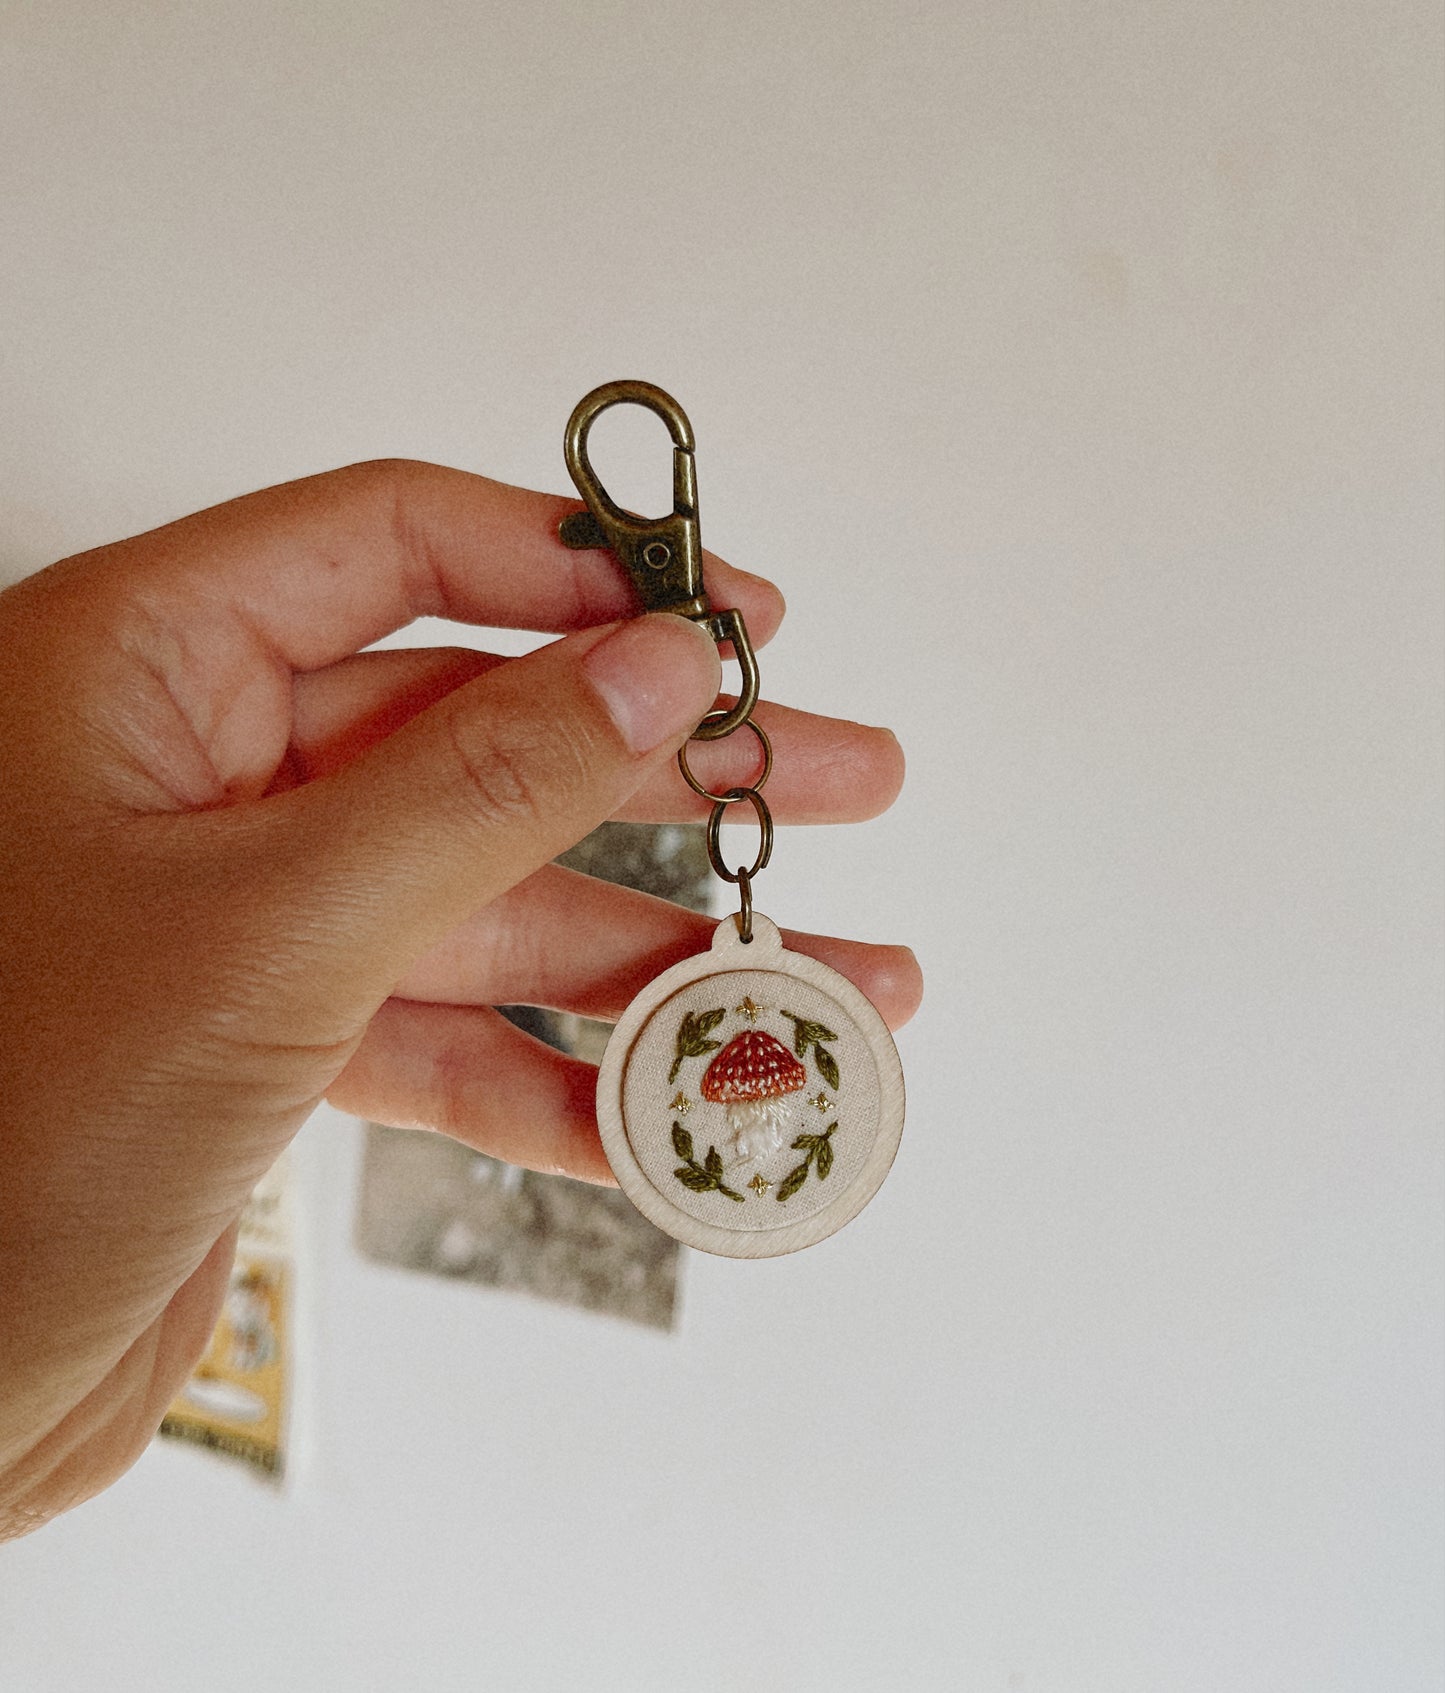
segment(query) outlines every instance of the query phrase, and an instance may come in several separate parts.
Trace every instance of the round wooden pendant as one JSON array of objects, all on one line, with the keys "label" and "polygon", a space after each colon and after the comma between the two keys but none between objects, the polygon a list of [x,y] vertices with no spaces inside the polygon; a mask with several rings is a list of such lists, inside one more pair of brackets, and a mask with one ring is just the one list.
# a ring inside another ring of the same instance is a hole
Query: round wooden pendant
[{"label": "round wooden pendant", "polygon": [[902,1131],[905,1092],[897,1050],[878,1011],[847,978],[811,958],[786,950],[774,923],[755,912],[752,941],[744,943],[731,916],[718,925],[709,951],[677,964],[650,983],[629,1006],[611,1036],[598,1074],[597,1115],[605,1151],[621,1187],[643,1215],[684,1243],[713,1253],[749,1259],[779,1255],[813,1244],[850,1222],[875,1194],[892,1164]]}]

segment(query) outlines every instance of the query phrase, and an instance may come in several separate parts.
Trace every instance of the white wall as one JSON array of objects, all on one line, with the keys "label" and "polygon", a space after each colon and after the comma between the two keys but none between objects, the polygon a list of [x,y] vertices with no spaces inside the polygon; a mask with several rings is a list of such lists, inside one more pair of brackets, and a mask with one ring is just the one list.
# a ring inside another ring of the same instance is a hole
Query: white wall
[{"label": "white wall", "polygon": [[369,455],[410,453],[561,490],[561,425],[595,381],[642,374],[675,391],[694,418],[708,544],[783,583],[793,612],[764,663],[768,689],[795,704],[896,724],[912,759],[906,799],[872,826],[789,834],[758,898],[781,922],[915,943],[930,978],[928,1005],[903,1038],[911,1123],[891,1182],[853,1228],[802,1257],[757,1265],[694,1258],[679,1338],[361,1265],[347,1243],[358,1147],[350,1124],[323,1112],[302,1137],[313,1343],[298,1477],[280,1500],[188,1451],[156,1450],[103,1501],[0,1554],[0,1686],[8,1693],[157,1690],[964,1690],[968,1693],[1407,1693],[1440,1686],[1438,993],[1439,17],[1425,2],[746,4],[59,0],[0,5],[0,545],[9,575],[254,486]]}]

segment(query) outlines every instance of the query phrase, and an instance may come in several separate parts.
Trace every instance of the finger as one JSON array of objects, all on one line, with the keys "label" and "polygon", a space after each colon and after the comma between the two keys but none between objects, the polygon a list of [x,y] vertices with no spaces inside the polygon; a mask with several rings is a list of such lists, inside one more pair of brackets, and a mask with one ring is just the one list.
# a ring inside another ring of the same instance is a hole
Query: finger
[{"label": "finger", "polygon": [[[771,741],[774,763],[766,784],[766,802],[776,822],[793,825],[859,822],[878,816],[897,799],[905,775],[903,749],[889,730],[776,705],[761,701],[753,716]],[[686,742],[687,765],[701,786],[715,796],[755,782],[763,769],[763,754],[757,739],[744,730],[718,742]],[[657,769],[619,808],[617,819],[638,822],[703,822],[710,816],[713,802],[690,789],[673,762]],[[741,803],[734,812],[738,821],[751,821],[751,807]]]},{"label": "finger", "polygon": [[[671,965],[706,950],[717,921],[651,895],[557,866],[547,866],[471,917],[423,957],[398,983],[396,993],[409,1000],[461,1004],[530,1004],[615,1022],[640,989]],[[890,1028],[900,1028],[917,1010],[923,992],[919,966],[908,947],[879,945],[783,930],[784,946],[827,964],[850,979],[876,1007]]]},{"label": "finger", "polygon": [[[120,589],[147,589],[151,598],[232,619],[238,631],[296,671],[329,664],[426,614],[469,623],[562,632],[635,614],[639,604],[611,552],[569,550],[558,539],[558,523],[579,501],[517,488],[459,470],[412,461],[381,461],[349,467],[248,494],[68,564],[83,569],[87,558],[102,560],[107,580]],[[705,554],[705,584],[715,604],[741,609],[755,644],[774,633],[785,607],[774,586]]]},{"label": "finger", "polygon": [[[652,769],[666,761],[717,691],[718,657],[704,630],[684,619],[664,613],[570,636],[500,667],[455,691],[329,776],[251,804],[188,817],[188,839],[208,829],[228,863],[245,869],[244,908],[237,917],[261,937],[271,962],[265,998],[278,1022],[299,1006],[376,1007],[412,963],[460,922],[608,818]],[[295,992],[276,996],[283,981]]]},{"label": "finger", "polygon": [[508,661],[499,655],[465,648],[440,647],[420,649],[393,649],[354,654],[311,673],[299,674],[293,679],[291,736],[286,762],[275,783],[277,790],[331,774],[463,685],[485,675]]},{"label": "finger", "polygon": [[[457,688],[509,661],[493,654],[457,648],[364,652],[295,680],[292,743],[278,788],[324,775],[340,767]],[[874,818],[896,799],[904,775],[902,750],[889,731],[762,702],[754,715],[772,742],[775,762],[767,790],[768,803],[779,823],[839,823]],[[754,780],[762,763],[757,739],[745,731],[718,742],[688,743],[689,766],[702,785],[717,793]],[[706,820],[711,805],[687,787],[674,766],[666,765],[627,800],[617,815],[632,821],[681,822]]]},{"label": "finger", "polygon": [[351,1115],[396,1127],[433,1129],[508,1163],[599,1184],[616,1185],[603,1152],[595,1121],[596,1068],[546,1046],[489,1009],[415,1003],[391,998],[377,1012],[356,1052],[327,1093],[328,1102]]}]

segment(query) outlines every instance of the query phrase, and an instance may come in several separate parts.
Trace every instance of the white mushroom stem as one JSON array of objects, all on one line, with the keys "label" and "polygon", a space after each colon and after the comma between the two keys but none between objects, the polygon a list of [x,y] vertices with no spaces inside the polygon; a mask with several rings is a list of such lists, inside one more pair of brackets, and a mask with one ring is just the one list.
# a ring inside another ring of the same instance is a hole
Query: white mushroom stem
[{"label": "white mushroom stem", "polygon": [[733,1167],[758,1160],[782,1148],[786,1142],[792,1125],[785,1095],[731,1102],[725,1110],[732,1137],[732,1155],[728,1163]]}]

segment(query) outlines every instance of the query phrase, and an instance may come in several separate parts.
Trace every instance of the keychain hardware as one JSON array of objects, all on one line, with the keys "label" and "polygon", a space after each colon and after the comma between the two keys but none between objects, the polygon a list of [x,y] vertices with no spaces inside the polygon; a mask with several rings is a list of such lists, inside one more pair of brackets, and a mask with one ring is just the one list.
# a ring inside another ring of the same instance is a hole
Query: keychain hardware
[{"label": "keychain hardware", "polygon": [[[752,718],[759,692],[759,668],[740,611],[711,612],[703,579],[692,426],[681,406],[662,389],[642,381],[626,380],[605,384],[585,396],[572,411],[563,445],[567,468],[589,509],[562,519],[559,537],[572,548],[610,548],[629,574],[647,611],[672,611],[703,623],[718,644],[730,639],[742,670],[743,689],[735,704],[706,713],[689,738],[712,742],[747,726],[758,739],[765,757],[762,771],[751,784],[714,792],[700,785],[688,765],[686,744],[678,752],[679,769],[690,787],[713,804],[706,837],[709,861],[720,878],[743,887],[743,904],[737,919],[740,936],[750,945],[752,936],[750,883],[742,880],[743,872],[729,870],[721,856],[720,825],[727,808],[745,799],[753,803],[763,840],[749,878],[766,866],[772,848],[773,822],[761,792],[772,770],[773,756],[770,738]],[[666,423],[673,445],[674,512],[669,517],[647,521],[621,509],[605,491],[587,456],[587,439],[593,423],[609,406],[632,403],[654,412]]]},{"label": "keychain hardware", "polygon": [[760,831],[760,844],[753,864],[746,872],[749,882],[767,866],[771,856],[774,838],[774,827],[770,812],[756,788],[733,788],[714,808],[708,821],[706,834],[709,857],[715,872],[727,882],[739,884],[744,874],[741,868],[736,872],[728,870],[721,858],[719,836],[726,804],[746,799],[752,801]]},{"label": "keychain hardware", "polygon": [[[742,688],[736,704],[719,714],[710,714],[693,734],[698,739],[721,739],[746,722],[758,701],[759,677],[755,655],[741,614],[736,609],[714,612],[705,594],[697,503],[693,432],[687,416],[673,398],[652,384],[633,379],[603,384],[584,397],[574,409],[565,434],[564,450],[567,467],[588,509],[564,518],[559,531],[563,543],[574,549],[611,549],[625,568],[647,612],[671,611],[702,623],[718,645],[731,642],[741,670]],[[666,424],[673,444],[673,513],[660,519],[645,519],[621,509],[606,491],[587,457],[587,439],[594,422],[607,408],[625,402],[649,409]]]},{"label": "keychain hardware", "polygon": [[[773,762],[772,744],[766,733],[751,717],[740,726],[748,728],[760,743],[764,760],[762,771],[748,788],[734,786],[721,793],[715,792],[702,785],[691,771],[687,758],[686,743],[679,751],[678,760],[682,775],[694,792],[716,805],[726,806],[760,791],[771,773]],[[713,716],[721,716],[721,712],[705,716],[701,723],[707,724]]]}]

